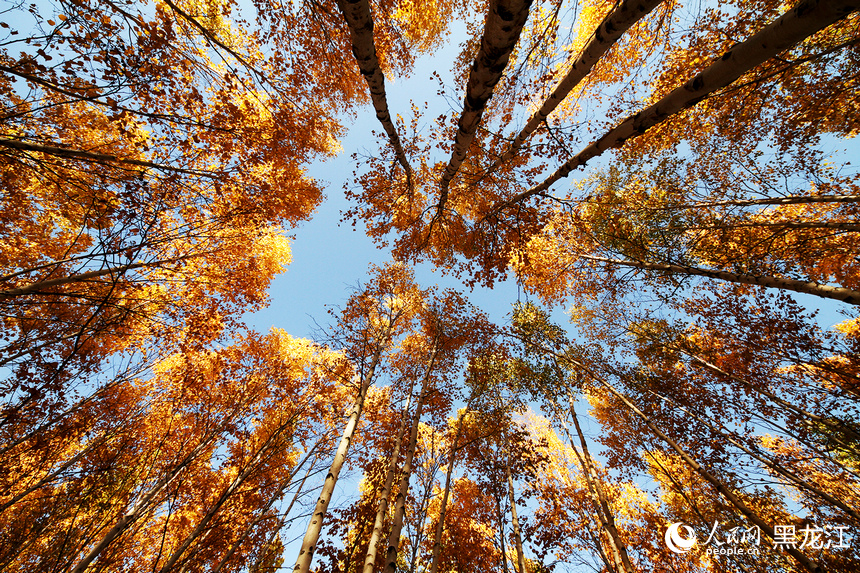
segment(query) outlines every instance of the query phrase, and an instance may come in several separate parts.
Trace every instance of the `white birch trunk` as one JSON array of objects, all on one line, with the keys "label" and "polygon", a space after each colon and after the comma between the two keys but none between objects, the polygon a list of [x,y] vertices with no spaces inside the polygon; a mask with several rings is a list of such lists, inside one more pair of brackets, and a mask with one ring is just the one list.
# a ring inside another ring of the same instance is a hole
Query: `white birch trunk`
[{"label": "white birch trunk", "polygon": [[663,0],[630,0],[619,3],[604,19],[596,29],[592,38],[579,54],[566,75],[558,84],[539,110],[535,111],[525,126],[516,137],[508,149],[490,170],[502,163],[511,159],[518,151],[526,140],[548,117],[576,86],[584,79],[599,60],[615,43],[619,38],[637,22],[653,10]]},{"label": "white birch trunk", "polygon": [[514,486],[510,470],[509,457],[505,465],[506,472],[508,496],[511,509],[511,520],[517,556],[519,573],[528,573],[526,570],[524,554],[520,529],[515,500]]},{"label": "white birch trunk", "polygon": [[757,285],[766,287],[803,293],[825,298],[837,300],[854,305],[860,305],[860,292],[851,289],[823,284],[812,281],[805,281],[762,275],[749,275],[682,265],[663,263],[646,262],[623,259],[612,259],[587,255],[578,255],[581,259],[640,269],[666,272],[691,276],[701,276],[741,284]]},{"label": "white birch trunk", "polygon": [[175,478],[179,476],[186,467],[213,441],[217,434],[212,434],[190,452],[180,464],[176,466],[152,488],[140,497],[130,510],[126,512],[90,551],[83,557],[71,571],[71,573],[83,573],[87,568],[101,553],[112,542],[118,537],[134,522],[151,508],[155,499],[160,495]]},{"label": "white birch trunk", "polygon": [[479,51],[473,63],[467,86],[463,109],[459,121],[451,158],[440,179],[440,193],[438,212],[442,213],[447,198],[449,184],[459,169],[473,141],[487,103],[492,96],[494,88],[502,76],[528,16],[529,10],[532,0],[491,0]]},{"label": "white birch trunk", "polygon": [[360,389],[358,398],[353,408],[326,478],[300,549],[294,569],[294,573],[308,573],[313,557],[330,500],[340,472],[344,463],[362,411],[365,398],[372,381],[382,350],[381,346],[376,349],[370,366]]},{"label": "white birch trunk", "polygon": [[450,491],[451,482],[455,460],[455,456],[457,449],[457,443],[461,432],[463,420],[468,410],[467,410],[459,417],[457,428],[448,458],[448,466],[446,474],[446,481],[440,508],[438,522],[435,530],[433,548],[433,554],[431,566],[429,573],[437,573],[442,547],[442,538],[444,530],[444,522]]},{"label": "white birch trunk", "polygon": [[377,558],[377,546],[381,538],[384,519],[388,509],[388,502],[396,471],[397,462],[408,418],[408,412],[411,402],[411,395],[412,387],[406,403],[386,475],[384,486],[377,494],[378,506],[371,537],[363,568],[363,573],[373,573],[374,566]]},{"label": "white birch trunk", "polygon": [[[634,405],[622,394],[606,381],[599,377],[589,373],[590,377],[602,385],[624,403],[626,407],[636,414],[654,434],[668,444],[682,459],[686,464],[719,491],[728,502],[736,508],[750,521],[772,540],[775,539],[775,530],[750,508],[727,487],[706,469],[697,462],[676,442],[658,428],[649,417]],[[788,546],[785,550],[805,569],[811,573],[824,573],[824,569],[796,548]]]},{"label": "white birch trunk", "polygon": [[405,513],[405,504],[410,482],[413,461],[417,442],[420,419],[427,393],[430,377],[438,349],[438,338],[434,342],[426,373],[422,383],[421,391],[416,404],[416,410],[413,416],[409,445],[404,463],[403,472],[395,502],[395,513],[386,553],[386,560],[385,573],[396,573],[396,562],[400,539]]},{"label": "white birch trunk", "polygon": [[627,141],[644,133],[650,128],[661,123],[678,112],[692,107],[713,92],[729,85],[750,70],[794,46],[813,34],[843,19],[860,8],[860,0],[801,0],[788,12],[745,41],[736,45],[713,62],[703,71],[649,107],[626,119],[573,157],[541,183],[505,201],[497,203],[493,208],[494,213],[504,208],[546,191],[554,184],[591,159],[598,156],[608,149],[619,147]]},{"label": "white birch trunk", "polygon": [[395,126],[391,118],[386,97],[384,76],[380,68],[373,37],[373,20],[368,0],[337,0],[337,4],[347,23],[349,29],[353,51],[358,66],[368,85],[377,119],[384,128],[397,159],[405,171],[407,178],[407,184],[411,190],[413,183],[413,172],[407,158]]},{"label": "white birch trunk", "polygon": [[609,538],[610,544],[618,570],[627,573],[634,573],[634,569],[630,560],[626,546],[622,540],[615,524],[614,516],[605,493],[598,476],[591,462],[592,459],[588,450],[587,443],[576,414],[572,397],[569,393],[569,409],[583,452],[583,457],[581,461],[589,486],[593,487],[598,499],[603,526]]}]

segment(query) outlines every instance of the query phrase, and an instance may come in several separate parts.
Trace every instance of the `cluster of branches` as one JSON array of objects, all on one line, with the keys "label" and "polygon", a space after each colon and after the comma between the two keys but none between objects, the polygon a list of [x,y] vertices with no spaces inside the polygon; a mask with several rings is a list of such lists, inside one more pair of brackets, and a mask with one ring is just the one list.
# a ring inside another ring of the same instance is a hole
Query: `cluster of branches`
[{"label": "cluster of branches", "polygon": [[[294,571],[308,573],[317,554],[330,571],[542,571],[570,565],[609,571],[851,571],[860,561],[849,532],[860,525],[859,325],[855,316],[828,332],[792,296],[801,292],[851,307],[859,304],[856,175],[826,164],[815,147],[822,137],[856,135],[858,1],[758,2],[758,10],[703,8],[677,42],[680,2],[584,3],[572,38],[560,1],[489,0],[458,64],[465,88],[463,110],[450,120],[449,161],[432,165],[421,137],[404,138],[386,102],[384,76],[408,69],[416,55],[437,45],[464,2],[257,2],[254,26],[239,17],[235,4],[160,1],[148,10],[129,2],[62,2],[54,13],[21,10],[33,31],[3,26],[0,56],[0,227],[3,394],[0,428],[0,569],[12,571],[265,571],[284,565],[284,531],[307,524]],[[374,237],[396,232],[394,255],[459,268],[467,282],[489,284],[513,269],[526,288],[550,305],[573,301],[573,316],[588,338],[571,337],[534,304],[516,306],[510,328],[495,327],[457,292],[421,289],[403,262],[380,268],[347,302],[325,341],[314,344],[282,333],[241,334],[240,312],[265,304],[265,288],[290,258],[283,230],[309,217],[321,197],[303,168],[312,159],[334,153],[340,128],[334,111],[369,99],[385,132],[385,146],[360,178],[354,215],[365,218]],[[684,522],[701,532],[753,528],[764,538],[759,551],[716,558],[701,548],[677,556],[661,540],[669,522]],[[607,122],[578,153],[569,151],[590,133],[573,131],[584,98],[650,67],[649,94],[620,90],[607,109]],[[563,193],[550,193],[560,181],[612,148],[617,161]],[[345,507],[329,508],[342,470],[361,471],[360,497]],[[580,410],[587,402],[602,430],[599,448],[589,440]],[[534,104],[524,127],[510,130],[522,103]],[[807,534],[803,540],[785,536],[787,526]],[[659,55],[646,38],[666,39]],[[646,474],[655,484],[649,493],[638,484]]]}]

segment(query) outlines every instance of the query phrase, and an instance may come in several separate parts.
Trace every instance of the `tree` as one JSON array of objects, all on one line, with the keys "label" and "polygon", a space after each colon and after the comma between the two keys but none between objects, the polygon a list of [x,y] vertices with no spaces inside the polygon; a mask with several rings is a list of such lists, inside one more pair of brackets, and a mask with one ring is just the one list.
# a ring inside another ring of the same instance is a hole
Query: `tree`
[{"label": "tree", "polygon": [[[858,258],[860,183],[845,142],[857,134],[860,1],[852,0],[575,1],[321,0],[298,2],[213,0],[65,1],[9,6],[0,25],[0,395],[0,569],[12,571],[266,571],[295,559],[295,571],[309,572],[316,552],[322,571],[549,573],[557,568],[605,571],[850,571],[860,562],[852,531],[860,524],[860,342]],[[289,233],[320,206],[324,186],[305,174],[310,163],[337,153],[344,124],[372,107],[382,131],[347,183],[347,219],[364,222],[370,237],[389,246],[395,262],[374,268],[315,342],[245,330],[241,313],[266,305],[268,285],[290,260]],[[455,104],[433,121],[419,100],[405,119],[386,89],[444,42],[451,29],[464,39],[437,93]],[[458,292],[419,286],[412,264],[429,262],[473,288],[514,276],[522,290],[508,323],[495,325]],[[843,312],[848,319],[830,328],[803,295]],[[565,306],[574,326],[561,329],[549,313]],[[710,549],[751,545],[757,550],[720,555]],[[694,531],[679,548],[671,533]]]},{"label": "tree", "polygon": [[107,360],[135,362],[127,376],[133,377],[143,354],[171,353],[186,345],[201,347],[238,326],[239,313],[265,304],[265,288],[289,260],[289,246],[283,230],[308,217],[320,200],[318,185],[302,174],[302,166],[312,158],[332,154],[340,127],[332,117],[301,105],[311,94],[297,85],[276,98],[277,89],[294,80],[272,69],[260,57],[260,44],[237,42],[249,32],[228,18],[230,12],[214,14],[202,24],[175,2],[160,2],[151,10],[123,4],[66,3],[61,13],[35,8],[17,20],[21,30],[7,26],[0,62],[3,90],[2,174],[4,190],[2,235],[15,239],[3,243],[1,303],[7,337],[0,352],[9,371],[3,389],[12,416],[33,420],[65,409],[65,396],[101,371]]},{"label": "tree", "polygon": [[[110,566],[134,558],[140,570],[171,569],[191,565],[217,564],[233,542],[245,543],[245,552],[234,556],[234,565],[241,564],[264,541],[274,524],[271,505],[281,499],[311,455],[301,455],[302,444],[324,439],[331,422],[320,416],[318,402],[337,403],[341,401],[330,375],[344,368],[342,357],[276,330],[266,337],[251,336],[219,351],[188,352],[164,358],[151,378],[120,386],[74,414],[89,421],[73,436],[36,436],[33,440],[52,438],[47,449],[24,442],[6,455],[6,461],[25,461],[58,448],[58,459],[46,458],[39,469],[12,465],[8,481],[4,479],[4,551],[1,558],[7,570],[49,570],[55,567],[81,571],[91,565]],[[237,531],[255,521],[253,534],[237,541]],[[267,521],[257,520],[257,514],[270,516]],[[162,544],[152,545],[151,539],[162,539]],[[18,517],[28,515],[29,524]]]},{"label": "tree", "polygon": [[298,573],[306,573],[309,569],[334,487],[344,463],[364,406],[365,400],[384,354],[392,349],[397,339],[407,332],[416,312],[420,309],[424,296],[413,282],[411,274],[403,265],[392,265],[376,270],[376,278],[365,289],[352,297],[343,311],[341,323],[335,333],[346,354],[358,368],[352,384],[357,388],[357,394],[314,511],[302,544],[294,570]]}]

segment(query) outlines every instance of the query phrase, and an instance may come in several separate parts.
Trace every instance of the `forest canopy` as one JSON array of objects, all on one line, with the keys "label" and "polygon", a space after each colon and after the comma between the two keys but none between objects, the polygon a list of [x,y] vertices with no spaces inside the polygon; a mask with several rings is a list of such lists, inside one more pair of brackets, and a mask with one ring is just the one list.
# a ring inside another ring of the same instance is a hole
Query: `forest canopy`
[{"label": "forest canopy", "polygon": [[[14,0],[0,12],[0,572],[170,572],[421,573],[848,572],[860,570],[860,193],[855,137],[860,129],[860,0],[474,0],[38,0]],[[272,281],[291,263],[291,249],[325,201],[344,195],[343,217],[382,249],[389,262],[373,265],[345,300],[333,300],[313,340],[277,327],[260,334],[244,324],[248,313],[268,306]],[[471,291],[490,292],[503,281],[515,282],[522,296],[496,302],[509,310],[502,321],[469,301]],[[409,77],[421,61],[438,70],[409,104],[389,96],[391,84]],[[352,171],[332,184],[312,178],[312,168],[342,153],[352,155]],[[423,283],[427,264],[457,281],[457,289]],[[367,128],[360,151],[342,146],[352,123]]]}]

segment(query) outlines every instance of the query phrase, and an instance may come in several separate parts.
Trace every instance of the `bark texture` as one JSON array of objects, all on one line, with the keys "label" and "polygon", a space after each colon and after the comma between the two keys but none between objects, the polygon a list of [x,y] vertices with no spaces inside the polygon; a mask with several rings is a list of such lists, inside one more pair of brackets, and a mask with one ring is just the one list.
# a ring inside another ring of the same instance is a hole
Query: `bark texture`
[{"label": "bark texture", "polygon": [[496,165],[503,163],[515,155],[529,136],[538,128],[567,96],[588,74],[601,57],[606,53],[625,32],[662,2],[662,0],[632,0],[622,2],[606,16],[596,30],[592,38],[579,54],[568,73],[559,83],[538,111],[534,113]]},{"label": "bark texture", "polygon": [[468,410],[467,410],[459,417],[457,428],[448,458],[448,466],[446,476],[445,487],[439,512],[439,519],[434,533],[433,554],[430,573],[437,573],[442,549],[442,537],[444,529],[444,522],[448,500],[449,499],[453,470],[455,462],[455,456],[464,418]]},{"label": "bark texture", "polygon": [[363,569],[364,573],[373,573],[377,555],[377,545],[382,536],[383,522],[388,509],[388,502],[396,471],[397,461],[399,457],[402,440],[405,433],[411,399],[407,399],[400,425],[391,456],[384,486],[377,494],[378,502],[378,507]]},{"label": "bark texture", "polygon": [[652,127],[661,123],[678,112],[691,108],[703,99],[718,90],[731,84],[745,73],[797,44],[813,34],[843,19],[860,8],[860,0],[801,0],[788,12],[745,41],[733,47],[696,76],[671,92],[656,103],[623,121],[565,163],[543,182],[495,206],[495,211],[522,201],[547,190],[555,183],[608,149],[619,147],[629,140],[644,133]]},{"label": "bark texture", "polygon": [[440,180],[440,196],[438,210],[441,213],[447,200],[448,190],[451,181],[459,169],[471,145],[487,103],[492,96],[494,88],[502,76],[528,16],[532,0],[491,0],[480,48],[471,68],[465,96],[464,107],[459,120],[451,158]]},{"label": "bark texture", "polygon": [[412,466],[417,444],[420,419],[428,390],[430,375],[433,369],[438,349],[438,340],[435,340],[425,376],[422,382],[422,387],[416,404],[416,408],[412,421],[409,445],[407,451],[398,492],[395,502],[395,511],[386,556],[385,573],[397,573],[397,555],[399,547],[400,537],[404,522],[406,497],[411,476]]},{"label": "bark texture", "polygon": [[377,348],[365,378],[361,386],[358,398],[353,408],[326,478],[305,535],[302,544],[293,573],[307,573],[310,567],[330,500],[346,457],[360,417],[368,390],[373,381],[375,370],[381,356],[381,348]]},{"label": "bark texture", "polygon": [[176,466],[152,488],[142,495],[134,504],[113,526],[102,538],[77,564],[70,573],[83,573],[100,554],[136,520],[153,508],[154,503],[157,498],[201,453],[207,449],[218,435],[213,432],[187,455],[181,463]]},{"label": "bark texture", "polygon": [[347,23],[350,33],[353,53],[360,70],[368,85],[377,119],[384,128],[398,161],[406,172],[408,186],[412,188],[413,172],[390,114],[386,97],[384,76],[380,67],[373,37],[373,20],[368,0],[337,0],[337,4]]},{"label": "bark texture", "polygon": [[[601,384],[624,403],[626,407],[636,414],[654,434],[669,445],[683,460],[690,467],[722,494],[724,498],[743,514],[750,521],[772,540],[775,539],[775,530],[739,498],[727,487],[705,468],[693,459],[689,453],[656,426],[650,418],[633,404],[613,386],[601,378],[592,375],[591,377]],[[811,573],[823,573],[823,568],[796,548],[788,547],[785,551],[791,555],[802,567]]]},{"label": "bark texture", "polygon": [[635,573],[634,569],[625,545],[617,529],[614,518],[614,514],[609,505],[609,501],[595,469],[592,464],[593,459],[590,454],[585,436],[579,423],[578,417],[575,411],[573,396],[569,394],[569,411],[577,433],[583,453],[580,462],[589,488],[593,489],[596,496],[599,509],[598,514],[604,529],[607,533],[610,547],[612,551],[617,570],[626,573]]}]

